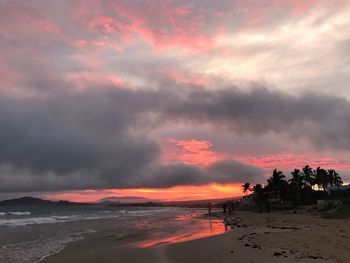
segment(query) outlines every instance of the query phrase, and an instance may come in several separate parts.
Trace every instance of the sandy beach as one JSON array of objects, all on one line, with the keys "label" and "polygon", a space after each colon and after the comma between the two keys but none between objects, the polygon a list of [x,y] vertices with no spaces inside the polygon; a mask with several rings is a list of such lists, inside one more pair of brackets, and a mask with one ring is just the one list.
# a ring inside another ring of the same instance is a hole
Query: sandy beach
[{"label": "sandy beach", "polygon": [[[234,215],[227,216],[225,221],[233,230],[226,233],[203,238],[188,241],[174,242],[168,239],[163,242],[155,242],[148,246],[120,246],[125,242],[107,232],[101,232],[86,236],[84,240],[70,244],[62,251],[43,260],[45,263],[68,262],[178,262],[330,262],[348,262],[350,245],[348,241],[350,236],[350,219],[331,219],[321,217],[319,213],[305,210],[265,213],[260,214],[255,212],[239,211]],[[223,219],[222,213],[216,213],[210,217],[206,216],[201,220]],[[134,236],[136,244],[141,237]]]}]

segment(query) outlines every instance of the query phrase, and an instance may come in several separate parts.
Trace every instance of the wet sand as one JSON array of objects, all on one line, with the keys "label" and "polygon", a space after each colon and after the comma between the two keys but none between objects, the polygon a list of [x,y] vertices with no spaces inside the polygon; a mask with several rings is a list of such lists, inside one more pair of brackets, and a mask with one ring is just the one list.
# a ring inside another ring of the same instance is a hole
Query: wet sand
[{"label": "wet sand", "polygon": [[[62,252],[47,258],[43,261],[47,263],[62,262],[136,262],[159,262],[163,263],[182,262],[263,262],[348,262],[350,247],[350,219],[326,219],[317,214],[299,210],[296,214],[291,211],[285,212],[260,213],[238,211],[235,215],[225,218],[226,223],[232,226],[233,230],[224,234],[209,237],[186,241],[186,233],[181,233],[183,239],[178,240],[167,237],[163,243],[161,238],[152,243],[152,234],[149,233],[142,237],[136,235],[126,242],[133,245],[123,246],[126,240],[121,240],[107,232],[102,232],[87,236],[84,240],[68,245]],[[147,240],[150,244],[142,247],[140,240]],[[210,218],[222,218],[222,214],[218,213]]]},{"label": "wet sand", "polygon": [[137,223],[133,222],[133,228],[123,235],[119,235],[119,230],[117,231],[113,228],[107,228],[91,234],[85,235],[84,239],[80,241],[68,244],[61,252],[45,258],[42,262],[138,262],[139,257],[145,262],[166,262],[164,256],[164,249],[169,244],[173,244],[220,234],[229,231],[230,227],[225,225],[222,219],[215,217],[202,219],[197,210],[192,213],[185,212],[185,214],[174,216],[165,216],[147,219],[140,219]]}]

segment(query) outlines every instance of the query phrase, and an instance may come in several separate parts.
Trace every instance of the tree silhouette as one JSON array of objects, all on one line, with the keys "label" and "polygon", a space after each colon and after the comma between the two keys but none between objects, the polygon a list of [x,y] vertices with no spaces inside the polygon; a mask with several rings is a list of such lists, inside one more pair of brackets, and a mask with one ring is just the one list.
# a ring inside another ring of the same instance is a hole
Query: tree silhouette
[{"label": "tree silhouette", "polygon": [[323,169],[319,167],[317,167],[317,168],[314,172],[314,178],[315,176],[314,182],[318,187],[323,189],[323,191],[327,191],[328,186],[332,184],[333,183],[330,176],[329,175],[327,171],[328,170]]},{"label": "tree silhouette", "polygon": [[305,165],[302,169],[302,171],[301,173],[303,178],[304,184],[302,190],[303,201],[307,203],[308,203],[312,202],[311,198],[312,192],[312,186],[314,183],[314,177],[312,169],[309,165]]},{"label": "tree silhouette", "polygon": [[332,184],[333,185],[337,186],[338,190],[340,190],[340,186],[344,183],[343,182],[340,176],[334,169],[330,169],[329,171],[328,169],[328,173],[331,178]]},{"label": "tree silhouette", "polygon": [[275,169],[274,168],[272,176],[268,179],[268,187],[272,190],[274,194],[276,199],[278,198],[278,193],[283,191],[287,185],[287,182],[284,180],[285,176],[282,171],[277,171],[279,170]]},{"label": "tree silhouette", "polygon": [[259,211],[260,213],[262,212],[263,204],[265,203],[266,199],[266,195],[265,190],[261,184],[256,184],[253,188],[253,200],[255,204],[259,207]]},{"label": "tree silhouette", "polygon": [[249,191],[253,191],[252,190],[251,184],[247,182],[248,183],[243,184],[242,186],[242,190],[244,194],[248,194]]},{"label": "tree silhouette", "polygon": [[313,174],[312,169],[309,165],[306,165],[306,166],[302,168],[302,173],[303,179],[306,185],[310,187],[312,186],[314,182],[314,178]]},{"label": "tree silhouette", "polygon": [[296,203],[299,204],[301,203],[301,193],[303,188],[305,184],[303,175],[300,171],[299,169],[295,169],[291,172],[292,178],[288,181],[290,186],[291,192],[295,194]]},{"label": "tree silhouette", "polygon": [[[305,165],[302,169],[294,169],[291,173],[292,178],[287,181],[285,180],[285,176],[281,170],[274,169],[271,177],[267,181],[268,183],[265,187],[261,184],[257,184],[253,187],[249,182],[242,185],[242,190],[246,195],[250,190],[252,193],[253,201],[262,213],[263,206],[266,205],[267,211],[269,211],[269,193],[273,192],[275,199],[281,198],[284,204],[287,202],[298,204],[310,204],[315,203],[317,199],[323,198],[327,196],[326,192],[330,186],[337,186],[340,192],[340,187],[343,183],[340,175],[333,169],[326,170],[318,167],[313,171],[309,165]],[[312,189],[316,184],[319,189]],[[324,191],[320,191],[321,188]]]}]

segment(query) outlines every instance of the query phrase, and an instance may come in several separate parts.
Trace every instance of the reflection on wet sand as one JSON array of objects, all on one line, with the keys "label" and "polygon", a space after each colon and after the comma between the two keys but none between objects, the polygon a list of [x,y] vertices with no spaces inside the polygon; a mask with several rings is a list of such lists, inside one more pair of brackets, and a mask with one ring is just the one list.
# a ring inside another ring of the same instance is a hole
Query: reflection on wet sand
[{"label": "reflection on wet sand", "polygon": [[[221,234],[229,231],[229,228],[224,224],[222,220],[210,219],[201,219],[189,216],[179,216],[174,218],[167,229],[165,229],[169,231],[161,231],[157,233],[157,229],[153,229],[156,231],[151,237],[146,240],[137,243],[133,245],[134,247],[143,248],[165,244],[183,242],[215,235]],[[176,229],[172,229],[172,224],[176,224],[181,227]]]}]

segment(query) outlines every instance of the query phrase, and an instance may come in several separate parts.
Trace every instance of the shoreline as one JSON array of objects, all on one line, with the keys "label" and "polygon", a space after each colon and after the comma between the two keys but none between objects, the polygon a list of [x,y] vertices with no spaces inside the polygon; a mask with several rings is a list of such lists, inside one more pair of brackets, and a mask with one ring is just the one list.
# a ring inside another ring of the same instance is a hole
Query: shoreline
[{"label": "shoreline", "polygon": [[232,231],[222,234],[188,241],[172,243],[173,242],[156,243],[152,246],[142,248],[136,247],[118,247],[118,243],[124,241],[102,238],[110,233],[98,233],[86,236],[84,240],[69,244],[60,252],[46,258],[42,262],[46,263],[67,262],[115,262],[165,262],[169,263],[176,262],[230,262],[234,260],[240,262],[346,262],[350,246],[347,242],[350,236],[350,219],[333,219],[323,218],[318,214],[299,209],[297,212],[289,211],[283,211],[259,214],[255,212],[237,211],[235,215],[223,217],[221,213],[215,213],[211,216],[202,216],[200,220],[225,220],[228,226],[232,227]]},{"label": "shoreline", "polygon": [[118,253],[130,250],[143,250],[152,249],[155,247],[161,247],[169,244],[183,242],[190,240],[197,239],[222,233],[229,230],[222,219],[213,217],[209,220],[203,217],[203,209],[194,209],[189,210],[184,210],[182,214],[172,215],[165,214],[160,217],[139,218],[128,226],[128,231],[120,235],[121,230],[121,226],[117,229],[114,227],[106,227],[94,233],[84,235],[81,240],[74,242],[68,243],[60,252],[45,256],[40,262],[88,262],[93,256],[100,258],[102,254]]}]

